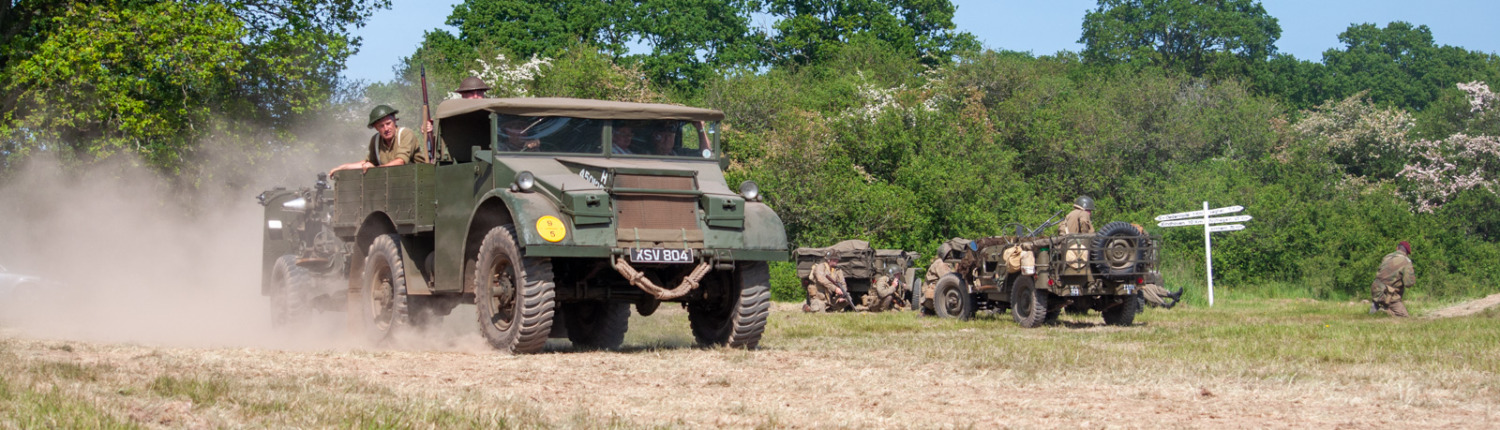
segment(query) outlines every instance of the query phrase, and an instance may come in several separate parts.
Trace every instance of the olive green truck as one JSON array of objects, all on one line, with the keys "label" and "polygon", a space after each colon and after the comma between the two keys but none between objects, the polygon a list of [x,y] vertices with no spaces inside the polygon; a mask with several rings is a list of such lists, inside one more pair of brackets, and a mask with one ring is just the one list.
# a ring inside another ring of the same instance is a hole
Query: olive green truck
[{"label": "olive green truck", "polygon": [[[330,205],[286,205],[305,199],[286,191],[261,195],[267,212],[262,294],[270,296],[275,316],[298,312],[310,306],[277,310],[278,303],[343,303],[351,321],[377,341],[394,332],[433,323],[462,303],[476,303],[480,333],[495,349],[513,353],[538,353],[548,338],[565,337],[580,347],[615,348],[622,342],[632,307],[642,316],[652,315],[663,301],[683,304],[697,343],[752,349],[758,345],[770,310],[768,261],[788,261],[789,252],[782,220],[763,202],[757,185],[747,180],[736,190],[727,186],[717,133],[722,111],[681,106],[558,98],[448,99],[435,112],[437,143],[431,150],[435,163],[340,171],[333,176]],[[312,228],[328,230],[342,244],[342,253],[320,256]],[[312,277],[346,279],[336,287],[308,287],[317,282],[292,282]],[[306,227],[308,221],[326,223],[326,227]]]}]

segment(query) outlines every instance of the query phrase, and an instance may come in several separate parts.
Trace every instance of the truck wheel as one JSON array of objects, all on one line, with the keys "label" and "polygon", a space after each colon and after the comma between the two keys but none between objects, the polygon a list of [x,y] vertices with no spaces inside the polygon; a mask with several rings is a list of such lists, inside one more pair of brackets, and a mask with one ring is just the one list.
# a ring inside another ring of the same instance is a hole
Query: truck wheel
[{"label": "truck wheel", "polygon": [[1034,278],[1029,276],[1023,276],[1017,278],[1012,287],[1011,296],[1011,303],[1014,319],[1021,327],[1032,328],[1042,325],[1047,320],[1049,312],[1048,307],[1048,292],[1035,288],[1034,283]]},{"label": "truck wheel", "polygon": [[704,300],[689,302],[687,307],[691,329],[698,344],[705,346],[727,345],[732,348],[755,349],[762,336],[770,310],[769,270],[766,262],[739,262],[735,271],[727,300],[720,302],[711,302]]},{"label": "truck wheel", "polygon": [[945,318],[956,318],[960,320],[970,320],[974,313],[974,301],[972,296],[964,289],[962,280],[957,275],[949,275],[938,280],[934,294],[934,306],[937,316]]},{"label": "truck wheel", "polygon": [[561,304],[563,317],[567,330],[567,336],[577,349],[617,349],[623,342],[624,336],[628,329],[628,321],[630,314],[630,302],[603,302],[592,301]]},{"label": "truck wheel", "polygon": [[1137,299],[1138,296],[1133,295],[1124,297],[1121,303],[1104,311],[1103,315],[1106,325],[1125,326],[1132,326],[1135,315],[1139,313],[1141,309],[1141,301]]},{"label": "truck wheel", "polygon": [[281,256],[275,261],[271,274],[271,314],[273,327],[287,327],[294,326],[301,322],[311,314],[310,290],[312,286],[311,274],[304,268],[295,265],[296,257],[290,254]]},{"label": "truck wheel", "polygon": [[550,258],[523,258],[516,243],[513,227],[509,224],[492,228],[484,237],[478,255],[474,276],[477,313],[481,334],[492,347],[510,353],[535,353],[541,351],[551,331],[554,309],[554,294],[553,273]]},{"label": "truck wheel", "polygon": [[366,335],[373,341],[378,342],[385,340],[394,332],[411,325],[403,260],[399,245],[400,237],[396,234],[388,234],[377,237],[371,244],[364,264],[362,296],[362,320],[365,326]]},{"label": "truck wheel", "polygon": [[1138,238],[1142,234],[1133,224],[1117,221],[1107,224],[1101,229],[1093,240],[1092,247],[1094,254],[1089,260],[1096,261],[1095,265],[1096,273],[1112,279],[1132,279],[1140,274],[1139,266],[1145,259],[1144,251],[1145,247]]}]

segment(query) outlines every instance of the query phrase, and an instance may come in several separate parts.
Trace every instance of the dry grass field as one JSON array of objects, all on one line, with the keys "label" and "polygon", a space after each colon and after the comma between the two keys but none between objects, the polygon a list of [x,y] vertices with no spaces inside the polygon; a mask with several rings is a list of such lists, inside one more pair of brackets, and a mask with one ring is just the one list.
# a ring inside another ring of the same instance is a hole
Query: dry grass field
[{"label": "dry grass field", "polygon": [[[204,345],[83,340],[13,328],[0,329],[0,428],[978,428],[1492,428],[1500,419],[1500,317],[1495,308],[1462,317],[1397,320],[1366,314],[1362,304],[1290,300],[1227,300],[1214,307],[1147,311],[1129,328],[1102,326],[1097,315],[1063,317],[1062,325],[1023,330],[1003,315],[958,322],[900,314],[801,314],[793,304],[778,304],[760,351],[693,348],[683,311],[668,308],[649,318],[635,317],[623,351],[574,351],[566,341],[555,341],[540,355],[508,356],[490,352],[469,328],[471,314],[455,313],[441,329],[375,348],[323,332],[287,335],[284,342],[220,340]],[[1418,315],[1436,315],[1436,306],[1416,305]]]}]

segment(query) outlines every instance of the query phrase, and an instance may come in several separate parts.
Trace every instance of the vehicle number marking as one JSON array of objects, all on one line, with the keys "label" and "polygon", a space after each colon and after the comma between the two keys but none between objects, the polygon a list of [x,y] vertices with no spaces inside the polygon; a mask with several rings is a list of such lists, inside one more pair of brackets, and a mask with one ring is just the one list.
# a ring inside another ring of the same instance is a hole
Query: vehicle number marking
[{"label": "vehicle number marking", "polygon": [[688,249],[639,248],[633,248],[631,251],[631,258],[632,262],[643,263],[690,263],[694,260],[692,250]]},{"label": "vehicle number marking", "polygon": [[561,241],[566,237],[567,231],[566,227],[562,221],[556,217],[549,215],[539,218],[536,222],[536,228],[538,233],[544,240],[555,243]]}]

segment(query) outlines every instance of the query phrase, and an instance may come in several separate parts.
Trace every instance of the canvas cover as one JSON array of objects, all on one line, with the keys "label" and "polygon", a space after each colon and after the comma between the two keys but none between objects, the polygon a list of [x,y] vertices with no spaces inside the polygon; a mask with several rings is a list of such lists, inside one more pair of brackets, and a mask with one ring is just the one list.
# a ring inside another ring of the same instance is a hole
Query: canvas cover
[{"label": "canvas cover", "polygon": [[806,279],[810,274],[812,266],[816,264],[824,258],[824,251],[833,250],[839,253],[838,268],[844,271],[845,277],[856,278],[870,278],[874,276],[876,268],[871,266],[875,251],[866,240],[846,240],[829,247],[817,248],[798,248],[793,252],[797,262],[797,273],[799,278]]},{"label": "canvas cover", "polygon": [[563,98],[485,98],[481,99],[453,99],[444,101],[436,108],[436,119],[448,118],[479,111],[486,111],[509,115],[565,117],[599,119],[647,120],[660,119],[696,121],[722,121],[725,115],[719,110],[698,108],[676,105],[649,103],[638,103],[585,99]]}]

